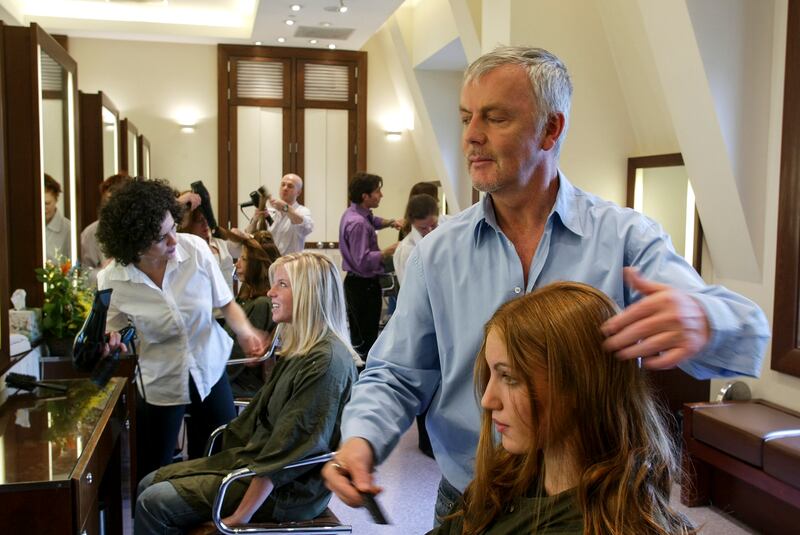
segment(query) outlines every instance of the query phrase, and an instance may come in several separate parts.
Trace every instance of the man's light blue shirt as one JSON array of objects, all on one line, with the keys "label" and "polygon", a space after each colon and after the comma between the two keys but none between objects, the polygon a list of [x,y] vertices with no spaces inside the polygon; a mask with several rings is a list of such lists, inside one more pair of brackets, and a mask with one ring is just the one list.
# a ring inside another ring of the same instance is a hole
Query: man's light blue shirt
[{"label": "man's light blue shirt", "polygon": [[373,445],[377,462],[383,462],[416,415],[429,406],[427,426],[437,462],[447,480],[462,491],[471,479],[479,431],[479,406],[474,389],[473,366],[482,341],[484,325],[501,304],[548,283],[563,280],[586,282],[606,293],[622,308],[642,297],[623,284],[623,267],[636,266],[645,278],[688,291],[706,311],[712,335],[703,352],[679,367],[697,378],[758,375],[770,330],[763,312],[754,303],[720,286],[707,286],[690,265],[677,253],[659,224],[630,209],[623,208],[575,188],[559,173],[560,185],[557,198],[530,267],[526,286],[521,263],[514,247],[497,225],[490,194],[421,240],[410,257],[395,313],[374,346],[342,417],[342,440],[362,436]]}]

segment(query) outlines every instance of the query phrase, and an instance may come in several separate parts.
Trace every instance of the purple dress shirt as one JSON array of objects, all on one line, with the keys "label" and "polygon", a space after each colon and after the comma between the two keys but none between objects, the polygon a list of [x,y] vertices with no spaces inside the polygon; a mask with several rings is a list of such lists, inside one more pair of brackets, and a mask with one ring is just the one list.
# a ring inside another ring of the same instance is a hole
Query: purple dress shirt
[{"label": "purple dress shirt", "polygon": [[366,278],[372,278],[384,273],[383,260],[382,254],[378,246],[376,231],[384,225],[384,219],[373,215],[372,211],[352,202],[340,220],[339,241],[339,246],[342,257],[342,269],[355,275]]}]

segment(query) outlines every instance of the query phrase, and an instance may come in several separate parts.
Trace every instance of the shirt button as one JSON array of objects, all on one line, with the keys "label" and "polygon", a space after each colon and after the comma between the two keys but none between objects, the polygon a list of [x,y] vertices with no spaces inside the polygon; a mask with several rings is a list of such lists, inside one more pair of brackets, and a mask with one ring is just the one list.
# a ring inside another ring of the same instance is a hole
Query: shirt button
[{"label": "shirt button", "polygon": [[522,291],[520,287],[515,287],[514,290],[515,293],[518,294],[522,292],[520,291]]}]

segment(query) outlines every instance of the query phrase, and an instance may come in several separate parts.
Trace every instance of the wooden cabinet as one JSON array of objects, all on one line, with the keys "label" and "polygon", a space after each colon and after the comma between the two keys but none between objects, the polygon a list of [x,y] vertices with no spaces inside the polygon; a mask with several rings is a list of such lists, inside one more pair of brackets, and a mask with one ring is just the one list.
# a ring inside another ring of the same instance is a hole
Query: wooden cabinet
[{"label": "wooden cabinet", "polygon": [[122,445],[120,438],[129,414],[128,399],[125,395],[126,379],[114,377],[105,388],[99,389],[86,379],[57,381],[69,387],[65,394],[49,391],[12,396],[0,408],[0,438],[3,448],[0,457],[0,507],[3,512],[3,531],[9,533],[28,533],[89,535],[122,533],[122,495],[121,491]]}]

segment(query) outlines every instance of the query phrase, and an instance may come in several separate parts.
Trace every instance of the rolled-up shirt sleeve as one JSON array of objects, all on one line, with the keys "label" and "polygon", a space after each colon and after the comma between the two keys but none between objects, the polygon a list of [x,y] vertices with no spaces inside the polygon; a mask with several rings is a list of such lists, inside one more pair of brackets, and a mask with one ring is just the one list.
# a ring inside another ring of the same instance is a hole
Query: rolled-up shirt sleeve
[{"label": "rolled-up shirt sleeve", "polygon": [[[679,364],[680,368],[694,377],[700,379],[732,377],[740,375],[757,377],[760,372],[766,345],[770,338],[770,327],[762,310],[752,301],[720,285],[707,285],[690,264],[675,252],[671,245],[671,241],[659,224],[642,217],[642,223],[633,228],[633,235],[625,254],[630,256],[630,265],[637,267],[645,278],[686,291],[701,307],[705,313],[710,329],[710,338],[705,347],[692,358]],[[628,289],[626,301],[635,302],[643,296]]]}]

